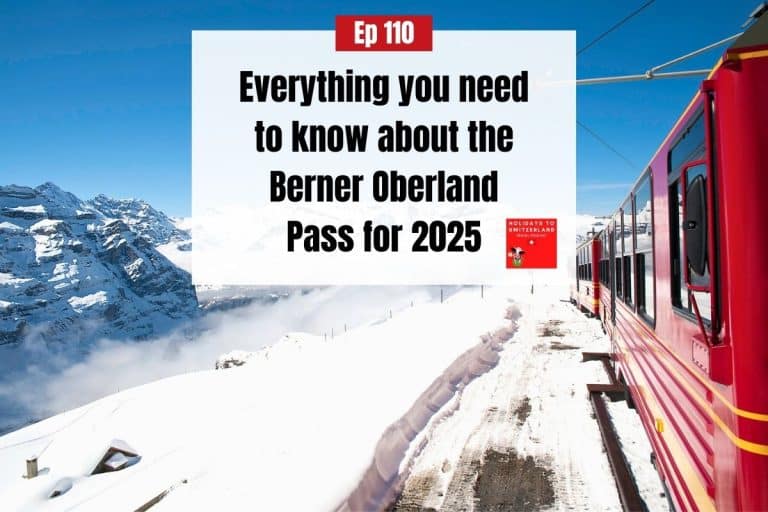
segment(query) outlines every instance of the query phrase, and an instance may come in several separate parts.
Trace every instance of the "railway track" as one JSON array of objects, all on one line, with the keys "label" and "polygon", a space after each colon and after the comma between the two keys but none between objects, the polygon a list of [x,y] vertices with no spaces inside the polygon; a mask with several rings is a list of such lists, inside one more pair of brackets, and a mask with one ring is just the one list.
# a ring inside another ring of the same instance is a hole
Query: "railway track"
[{"label": "railway track", "polygon": [[[598,365],[582,365],[576,355],[578,349],[607,349],[602,333],[592,330],[596,325],[568,306],[550,302],[525,309],[518,332],[505,349],[498,367],[465,389],[454,412],[433,427],[423,451],[413,464],[401,495],[391,510],[404,511],[430,510],[434,511],[567,510],[618,510],[621,506],[619,496],[604,482],[612,476],[608,461],[601,457],[601,438],[592,418],[587,396],[576,391],[588,382],[606,381]],[[597,455],[584,457],[585,450]]]},{"label": "railway track", "polygon": [[622,400],[626,397],[626,388],[616,381],[615,375],[610,365],[610,355],[606,353],[583,352],[583,361],[601,360],[611,383],[607,384],[587,384],[587,389],[600,431],[603,442],[615,481],[622,507],[625,512],[647,512],[647,507],[640,494],[630,467],[625,457],[618,437],[604,400],[604,395],[613,401]]}]

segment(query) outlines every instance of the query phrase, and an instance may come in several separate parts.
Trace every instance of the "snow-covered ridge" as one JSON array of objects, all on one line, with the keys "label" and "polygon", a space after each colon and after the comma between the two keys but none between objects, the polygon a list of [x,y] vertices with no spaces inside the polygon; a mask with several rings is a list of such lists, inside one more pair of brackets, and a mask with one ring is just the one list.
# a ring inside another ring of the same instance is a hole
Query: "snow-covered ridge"
[{"label": "snow-covered ridge", "polygon": [[114,338],[146,338],[168,330],[180,321],[196,316],[198,308],[195,292],[188,273],[179,269],[155,248],[162,244],[189,244],[189,233],[176,227],[172,220],[143,201],[135,200],[114,200],[101,195],[89,201],[84,201],[49,182],[35,188],[12,185],[0,187],[0,299],[0,345],[17,342],[32,331],[46,341],[80,344],[103,337]]},{"label": "snow-covered ridge", "polygon": [[178,227],[174,220],[141,199],[112,199],[100,193],[87,203],[108,218],[117,219],[123,222],[134,232],[149,239],[156,246],[176,242],[187,242],[191,239],[188,230]]}]

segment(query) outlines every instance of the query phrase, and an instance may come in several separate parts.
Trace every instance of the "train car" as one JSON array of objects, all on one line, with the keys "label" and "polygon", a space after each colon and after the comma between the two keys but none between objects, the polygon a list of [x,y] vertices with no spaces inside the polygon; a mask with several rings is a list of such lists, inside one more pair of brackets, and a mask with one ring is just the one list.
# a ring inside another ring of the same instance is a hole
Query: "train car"
[{"label": "train car", "polygon": [[593,233],[588,239],[576,248],[576,283],[571,293],[571,301],[581,310],[591,316],[599,316],[599,300],[600,288],[598,267],[600,258],[600,241]]},{"label": "train car", "polygon": [[731,44],[687,106],[598,239],[601,244],[597,272],[600,285],[598,313],[611,340],[614,367],[620,381],[625,383],[651,442],[657,467],[675,510],[768,510],[768,336],[764,316],[768,302],[768,230],[764,224],[768,193],[768,16],[764,15]]}]

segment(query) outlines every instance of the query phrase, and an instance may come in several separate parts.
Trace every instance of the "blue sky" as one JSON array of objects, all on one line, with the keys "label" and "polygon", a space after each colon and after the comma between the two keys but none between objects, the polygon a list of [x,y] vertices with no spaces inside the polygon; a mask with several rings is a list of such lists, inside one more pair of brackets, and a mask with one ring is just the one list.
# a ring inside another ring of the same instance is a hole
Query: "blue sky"
[{"label": "blue sky", "polygon": [[[332,29],[336,13],[406,13],[433,14],[435,29],[576,29],[579,48],[645,2],[641,0],[455,2],[419,1],[376,3],[319,1],[136,2],[59,2],[5,1],[0,4],[0,183],[35,185],[50,180],[86,199],[100,192],[116,197],[140,197],[173,215],[190,214],[190,30],[197,29]],[[697,88],[697,79],[581,87],[578,91],[577,117],[635,164],[628,165],[583,130],[577,129],[578,212],[603,214],[616,207]],[[577,58],[579,78],[639,72],[737,32],[757,0],[658,1]],[[681,66],[680,70],[712,66],[720,53],[716,51]]]}]

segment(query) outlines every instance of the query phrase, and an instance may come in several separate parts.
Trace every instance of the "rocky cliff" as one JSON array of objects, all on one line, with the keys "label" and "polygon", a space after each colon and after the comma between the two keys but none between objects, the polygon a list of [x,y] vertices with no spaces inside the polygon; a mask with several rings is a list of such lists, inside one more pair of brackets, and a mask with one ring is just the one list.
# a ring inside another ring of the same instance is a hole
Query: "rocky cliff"
[{"label": "rocky cliff", "polygon": [[84,201],[49,182],[36,188],[13,186],[0,186],[0,344],[16,343],[26,334],[38,336],[47,342],[86,343],[104,337],[119,339],[144,339],[166,331],[198,314],[198,304],[189,274],[174,265],[155,248],[166,243],[188,244],[189,235],[176,227],[169,218],[141,200],[114,200],[101,195],[89,201]]}]

